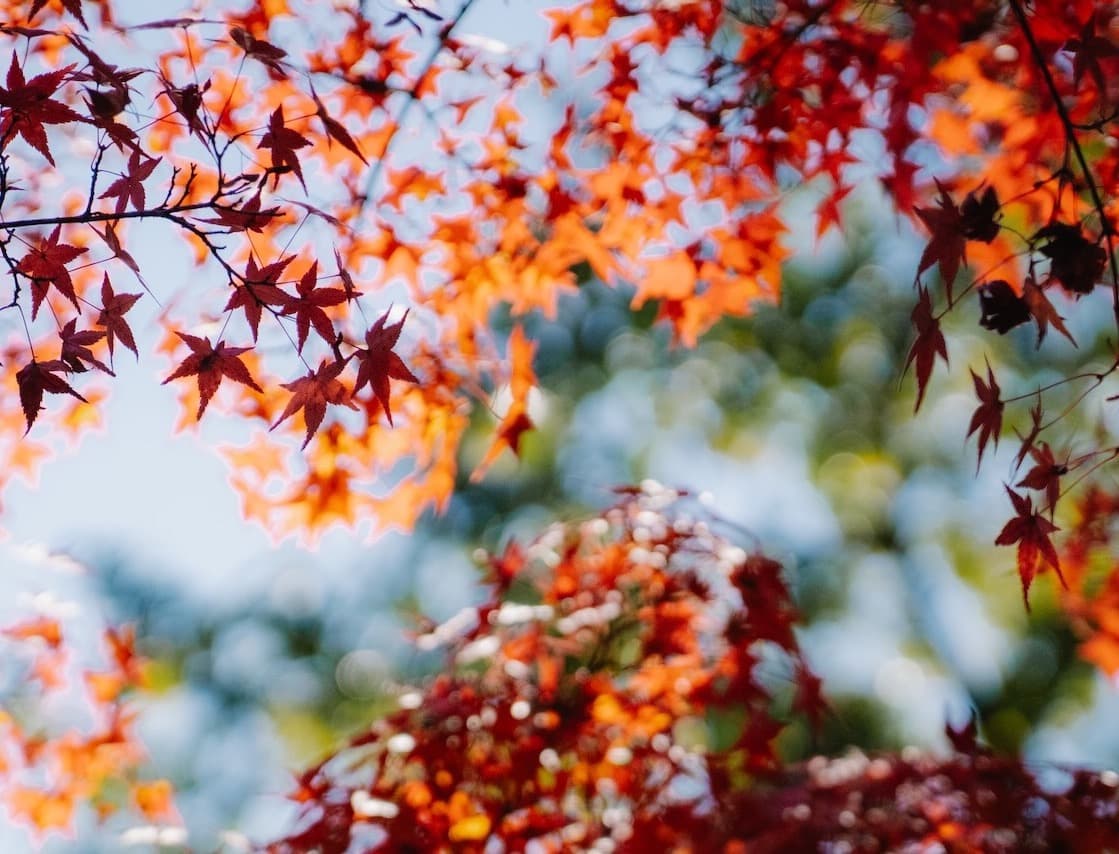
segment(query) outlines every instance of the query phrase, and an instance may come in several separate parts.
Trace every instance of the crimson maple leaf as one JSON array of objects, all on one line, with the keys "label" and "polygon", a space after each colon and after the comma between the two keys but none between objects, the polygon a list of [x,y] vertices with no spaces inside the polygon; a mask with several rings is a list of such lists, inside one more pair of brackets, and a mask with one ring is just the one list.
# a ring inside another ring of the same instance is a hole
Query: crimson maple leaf
[{"label": "crimson maple leaf", "polygon": [[261,392],[261,388],[254,380],[239,356],[252,348],[242,347],[228,347],[221,340],[214,346],[208,339],[177,332],[178,337],[185,342],[192,351],[172,374],[164,380],[163,384],[182,377],[197,376],[200,399],[197,417],[200,420],[210,400],[218,389],[223,378],[227,378]]},{"label": "crimson maple leaf", "polygon": [[76,328],[77,318],[72,318],[60,331],[60,337],[62,345],[60,359],[67,365],[69,370],[76,373],[85,372],[88,368],[84,361],[104,372],[114,376],[113,371],[93,355],[89,347],[104,338],[107,333],[103,331],[85,330],[78,332]]},{"label": "crimson maple leaf", "polygon": [[45,156],[52,166],[56,164],[50,152],[44,125],[85,121],[82,117],[68,106],[51,98],[74,66],[70,65],[33,77],[30,81],[26,80],[17,59],[17,53],[13,51],[5,87],[0,87],[0,106],[3,110],[0,120],[0,139],[6,145],[17,133],[31,146]]},{"label": "crimson maple leaf", "polygon": [[912,313],[911,320],[917,332],[917,336],[909,352],[905,366],[906,370],[915,362],[918,385],[918,395],[914,411],[920,408],[937,354],[948,362],[946,343],[940,328],[939,321],[933,316],[931,301],[927,289],[919,288],[919,300]]},{"label": "crimson maple leaf", "polygon": [[61,226],[56,226],[49,238],[40,241],[38,246],[29,251],[20,261],[16,270],[31,279],[32,288],[32,319],[35,319],[49,288],[52,284],[78,308],[78,301],[71,278],[65,265],[87,251],[87,249],[59,243]]},{"label": "crimson maple leaf", "polygon": [[415,383],[420,382],[393,350],[399,338],[407,313],[397,323],[386,326],[387,312],[374,322],[365,335],[366,348],[359,348],[353,355],[360,363],[354,387],[355,394],[368,384],[384,410],[389,423],[393,424],[390,402],[390,378]]},{"label": "crimson maple leaf", "polygon": [[1108,90],[1105,74],[1100,64],[1100,59],[1111,59],[1119,57],[1119,49],[1105,37],[1096,34],[1096,16],[1093,12],[1088,18],[1077,37],[1067,40],[1062,49],[1074,54],[1073,67],[1074,85],[1079,86],[1085,72],[1089,73],[1095,83],[1100,97],[1106,99]]},{"label": "crimson maple leaf", "polygon": [[1076,342],[1064,324],[1063,319],[1057,312],[1041,287],[1037,285],[1032,276],[1027,278],[1024,285],[1022,298],[1030,313],[1037,325],[1038,331],[1037,346],[1041,345],[1050,324],[1070,341],[1076,347]]},{"label": "crimson maple leaf", "polygon": [[140,150],[133,150],[124,174],[116,180],[101,194],[100,198],[116,197],[115,213],[122,214],[130,201],[135,210],[143,210],[146,202],[145,190],[142,182],[148,178],[161,159],[146,157],[145,162],[140,161],[141,154]]},{"label": "crimson maple leaf", "polygon": [[337,249],[334,249],[334,255],[338,269],[338,275],[343,285],[347,301],[351,301],[363,294],[357,290],[350,274],[345,268],[340,255]]},{"label": "crimson maple leaf", "polygon": [[101,288],[102,309],[96,321],[98,325],[105,327],[105,333],[111,362],[114,354],[114,341],[118,340],[138,357],[138,350],[128,322],[123,317],[141,297],[141,294],[115,294],[106,273]]},{"label": "crimson maple leaf", "polygon": [[192,83],[180,88],[175,87],[163,77],[164,92],[172,103],[176,112],[184,118],[190,131],[205,143],[207,132],[203,119],[199,117],[199,111],[203,104],[203,95],[210,87],[210,80],[206,81],[201,88],[196,84]]},{"label": "crimson maple leaf", "polygon": [[297,331],[297,348],[301,353],[311,325],[327,343],[333,343],[336,337],[333,323],[324,311],[324,307],[341,304],[348,299],[344,291],[334,288],[317,288],[317,260],[310,267],[297,284],[297,295],[283,310],[283,314],[295,314]]},{"label": "crimson maple leaf", "polygon": [[1027,611],[1029,610],[1028,591],[1037,572],[1047,564],[1054,568],[1063,586],[1067,587],[1060,568],[1059,558],[1049,535],[1060,529],[1039,513],[1034,512],[1031,498],[1020,495],[1007,486],[1006,489],[1011,499],[1016,514],[1004,527],[995,541],[995,545],[1010,545],[1017,543],[1017,566],[1023,590],[1023,597]]},{"label": "crimson maple leaf", "polygon": [[975,390],[980,403],[972,417],[968,432],[969,437],[978,430],[979,434],[978,441],[977,470],[981,462],[988,440],[993,437],[996,448],[1002,424],[1003,404],[1000,398],[1000,388],[997,383],[990,365],[988,361],[987,366],[988,383],[985,382],[971,370]]},{"label": "crimson maple leaf", "polygon": [[[88,26],[83,16],[81,8],[81,0],[61,0],[63,8],[78,19],[82,26],[88,28]],[[48,0],[33,0],[32,7],[28,14],[28,20],[33,19],[36,14],[44,8]]]},{"label": "crimson maple leaf", "polygon": [[344,147],[356,156],[364,163],[368,165],[368,162],[353,138],[344,126],[338,121],[327,114],[326,109],[316,92],[312,83],[310,89],[311,95],[316,107],[316,115],[322,122],[327,133],[328,143],[332,140],[338,141]]},{"label": "crimson maple leaf", "polygon": [[257,339],[263,305],[270,305],[285,308],[290,304],[292,297],[275,284],[292,259],[291,257],[283,258],[267,265],[263,268],[257,268],[255,258],[249,257],[242,285],[236,288],[223,310],[230,311],[239,308],[243,309],[251,329],[254,343]]},{"label": "crimson maple leaf", "polygon": [[357,409],[345,387],[337,378],[346,365],[344,359],[331,362],[323,360],[318,369],[290,383],[283,384],[293,395],[281,415],[271,426],[270,430],[275,429],[278,425],[301,409],[303,410],[306,427],[306,437],[301,447],[305,448],[320,425],[325,415],[327,405],[345,405],[352,409]]},{"label": "crimson maple leaf", "polygon": [[230,232],[236,232],[249,231],[259,233],[276,217],[280,215],[280,209],[276,207],[261,210],[261,200],[259,192],[238,208],[222,207],[216,207],[218,218],[202,218],[202,221],[228,228]]},{"label": "crimson maple leaf", "polygon": [[61,394],[66,393],[86,403],[85,398],[70,386],[58,373],[67,371],[67,365],[59,360],[41,362],[33,360],[17,372],[16,377],[22,409],[27,423],[25,434],[29,432],[42,406],[43,393]]},{"label": "crimson maple leaf", "polygon": [[270,116],[268,130],[263,136],[257,148],[270,149],[272,161],[271,171],[277,174],[293,170],[306,190],[301,165],[295,150],[312,144],[296,131],[286,127],[282,107],[276,108]]},{"label": "crimson maple leaf", "polygon": [[230,36],[235,43],[245,51],[246,55],[261,62],[274,72],[282,77],[286,75],[280,61],[288,55],[286,51],[264,40],[256,38],[240,26],[235,26],[230,28]]},{"label": "crimson maple leaf", "polygon": [[1060,494],[1059,479],[1069,471],[1068,463],[1057,463],[1049,443],[1043,442],[1038,446],[1030,446],[1029,453],[1035,464],[1026,474],[1017,486],[1040,491],[1044,493],[1049,514],[1051,519]]},{"label": "crimson maple leaf", "polygon": [[945,188],[937,183],[940,194],[937,208],[917,208],[915,212],[933,235],[923,252],[919,264],[918,275],[937,263],[944,282],[949,305],[952,304],[952,288],[965,254],[966,240],[964,234],[964,224],[959,210]]}]

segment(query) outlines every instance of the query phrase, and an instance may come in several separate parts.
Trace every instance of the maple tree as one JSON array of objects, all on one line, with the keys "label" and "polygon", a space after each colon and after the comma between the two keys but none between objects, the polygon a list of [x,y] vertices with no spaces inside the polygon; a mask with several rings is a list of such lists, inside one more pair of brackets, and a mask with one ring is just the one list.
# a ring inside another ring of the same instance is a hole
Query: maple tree
[{"label": "maple tree", "polygon": [[[1070,615],[1085,617],[1085,655],[1114,673],[1115,571],[1087,568],[1115,504],[1089,482],[1119,451],[1101,418],[1098,446],[1073,448],[1072,414],[1108,397],[1119,327],[1119,263],[1114,255],[1119,11],[1112,2],[995,0],[920,4],[811,0],[766,4],[697,0],[582,0],[545,12],[546,45],[518,51],[464,32],[475,2],[368,4],[264,0],[183,8],[160,20],[126,18],[111,0],[2,0],[0,34],[12,51],[0,97],[0,254],[9,275],[0,405],[0,480],[35,469],[55,443],[95,424],[120,350],[158,361],[183,410],[179,430],[221,417],[247,426],[248,443],[225,450],[246,515],[278,535],[315,536],[333,524],[411,528],[425,511],[445,509],[462,477],[460,450],[472,418],[493,420],[489,447],[466,467],[477,482],[534,427],[535,348],[524,323],[590,279],[632,290],[632,308],[652,307],[677,344],[693,347],[712,326],[779,295],[790,226],[783,207],[792,182],[815,190],[817,235],[843,224],[843,202],[869,167],[897,211],[930,233],[916,266],[910,353],[920,410],[939,364],[950,362],[945,315],[972,310],[980,330],[1045,340],[1051,327],[1084,355],[1054,358],[1056,375],[1043,382],[971,369],[978,405],[963,433],[976,436],[977,464],[1013,429],[1020,442],[1006,490],[1011,514],[995,543],[1014,548],[1024,598],[1038,573],[1053,569]],[[585,554],[576,549],[534,582],[543,607],[560,607],[563,570],[591,574],[592,595],[619,594],[604,625],[621,629],[632,588],[660,623],[632,662],[569,642],[553,611],[525,635],[477,626],[469,640],[536,671],[533,694],[558,703],[557,680],[580,655],[601,656],[570,689],[602,696],[563,724],[591,753],[560,758],[550,786],[569,786],[586,813],[596,772],[616,779],[610,739],[665,735],[673,722],[727,700],[749,719],[738,743],[706,764],[714,799],[730,813],[745,771],[774,763],[771,694],[752,680],[751,644],[766,640],[792,656],[801,712],[821,714],[816,687],[791,634],[792,611],[776,565],[759,558],[729,563],[744,601],[761,585],[765,604],[724,627],[719,656],[700,642],[696,623],[711,594],[635,557],[639,498],[603,519],[626,533]],[[521,790],[494,793],[425,755],[434,782],[379,775],[377,793],[350,787],[342,800],[315,768],[298,796],[321,808],[318,845],[369,819],[387,819],[394,832],[467,843],[502,836],[557,831],[573,817],[537,801],[539,744],[522,738],[511,709],[527,677],[497,671],[434,682],[421,708],[466,702],[508,704],[507,740],[476,743],[524,776]],[[699,814],[680,819],[678,841],[661,837],[663,791],[680,769],[653,747],[637,774],[649,804],[629,804],[631,838],[657,845],[700,837]],[[190,286],[175,292],[136,256],[157,228],[194,254]],[[673,656],[708,688],[660,690],[667,712],[610,683],[632,666],[637,681],[669,678]],[[407,709],[354,748],[416,738],[426,712]],[[511,604],[509,554],[497,561],[492,614]],[[697,544],[665,522],[664,559]],[[882,149],[869,165],[853,154],[867,137]],[[720,827],[720,845],[764,831]],[[887,775],[933,774],[896,760]],[[583,832],[608,836],[604,815],[595,815]],[[493,324],[500,310],[513,318],[508,336]],[[768,609],[774,625],[753,624]]]}]

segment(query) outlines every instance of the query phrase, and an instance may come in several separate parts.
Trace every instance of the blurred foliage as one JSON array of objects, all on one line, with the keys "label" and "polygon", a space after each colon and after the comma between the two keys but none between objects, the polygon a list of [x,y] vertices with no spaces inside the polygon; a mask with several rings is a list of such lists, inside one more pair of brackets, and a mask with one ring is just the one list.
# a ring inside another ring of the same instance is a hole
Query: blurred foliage
[{"label": "blurred foliage", "polygon": [[[1042,724],[1072,717],[1092,699],[1092,670],[1076,658],[1074,637],[1041,583],[1031,620],[1023,613],[1010,552],[991,546],[1004,497],[998,479],[1010,478],[1011,436],[976,477],[963,435],[974,403],[966,370],[935,377],[920,415],[913,417],[914,381],[902,373],[911,339],[913,244],[881,221],[881,207],[873,197],[848,206],[845,239],[829,236],[816,251],[802,251],[787,266],[780,305],[759,307],[749,319],[723,321],[692,350],[674,347],[653,303],[632,313],[628,294],[601,286],[586,274],[579,295],[562,300],[557,318],[533,317],[527,326],[539,346],[537,369],[543,393],[531,415],[538,428],[524,437],[519,461],[507,454],[480,484],[462,478],[446,515],[426,518],[407,546],[386,561],[376,544],[354,564],[383,587],[372,599],[330,594],[311,610],[288,614],[265,601],[219,614],[199,613],[123,559],[101,559],[101,577],[125,618],[138,621],[146,652],[160,660],[160,681],[210,694],[222,706],[222,723],[262,705],[287,743],[292,765],[309,758],[389,710],[396,688],[437,666],[435,657],[388,648],[360,689],[344,682],[342,665],[359,641],[332,628],[345,614],[348,627],[378,612],[391,615],[400,632],[423,610],[423,588],[415,567],[450,548],[465,556],[478,546],[492,550],[555,519],[572,519],[612,501],[612,485],[637,482],[657,469],[658,432],[693,445],[696,456],[737,462],[763,460],[778,440],[801,456],[809,487],[823,498],[836,535],[807,547],[795,537],[738,528],[735,537],[760,540],[789,566],[806,633],[831,626],[852,644],[876,642],[847,629],[868,619],[860,574],[877,559],[888,558],[887,576],[901,591],[879,616],[894,626],[900,656],[928,677],[947,681],[978,714],[983,735],[997,751],[1016,752]],[[830,683],[826,664],[822,671],[834,711],[817,734],[798,724],[786,731],[779,746],[789,759],[856,746],[869,750],[896,749],[922,736],[879,691]],[[1041,384],[1070,357],[1067,343],[1049,341],[1038,351],[1031,330],[1017,330],[984,355],[976,332],[979,307],[966,305],[946,319],[951,360],[978,368],[987,355],[1007,388]],[[222,664],[219,656],[238,632],[265,641],[261,671],[300,683],[300,690],[273,690]],[[976,614],[1006,643],[995,670],[979,678],[956,660]],[[604,428],[594,415],[624,397],[648,407],[652,420]],[[929,606],[946,578],[927,574],[929,555],[938,555],[969,614]],[[459,472],[469,472],[485,448],[494,415],[476,413]],[[929,713],[940,721],[959,712],[942,705]],[[740,483],[745,494],[768,490],[769,483]],[[180,768],[178,787],[200,783]],[[796,533],[797,518],[775,520]]]}]

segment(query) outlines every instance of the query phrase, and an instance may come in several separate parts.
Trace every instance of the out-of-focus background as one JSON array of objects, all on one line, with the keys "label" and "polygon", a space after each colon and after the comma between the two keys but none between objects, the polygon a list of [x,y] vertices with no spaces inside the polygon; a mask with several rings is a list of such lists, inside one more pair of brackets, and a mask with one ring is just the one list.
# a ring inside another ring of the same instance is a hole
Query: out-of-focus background
[{"label": "out-of-focus background", "polygon": [[[781,304],[715,328],[694,350],[673,346],[652,305],[633,313],[627,291],[606,289],[585,270],[579,294],[562,299],[557,319],[529,318],[526,328],[538,343],[539,390],[519,461],[507,454],[480,485],[463,479],[447,514],[424,520],[412,534],[330,531],[315,549],[279,544],[242,519],[221,458],[208,446],[228,439],[218,423],[196,436],[170,434],[177,414],[172,393],[159,385],[163,365],[121,359],[104,429],[45,467],[37,484],[18,484],[4,495],[3,600],[88,612],[92,621],[136,624],[140,651],[151,659],[152,693],[140,700],[139,731],[149,751],[151,772],[172,780],[192,848],[237,850],[231,829],[260,840],[278,834],[293,810],[283,799],[295,771],[391,707],[402,684],[425,678],[441,661],[412,647],[407,636],[417,614],[442,621],[481,597],[474,553],[612,502],[611,487],[648,478],[697,492],[719,516],[739,527],[742,546],[758,545],[789,567],[803,616],[802,642],[835,709],[817,738],[795,726],[782,740],[788,758],[860,748],[942,747],[944,725],[978,713],[984,737],[999,750],[1020,750],[1039,763],[1119,766],[1119,691],[1076,657],[1076,639],[1053,607],[1050,577],[1035,584],[1030,615],[1023,608],[1012,551],[991,545],[1009,511],[1003,483],[1013,478],[1013,442],[1005,441],[977,471],[965,432],[975,401],[966,365],[980,369],[987,355],[1005,384],[1040,385],[1072,355],[1071,345],[1054,335],[1037,351],[1032,329],[1016,329],[991,350],[973,301],[948,316],[951,376],[938,373],[917,416],[912,376],[903,377],[921,238],[887,209],[870,174],[846,205],[845,234],[816,239],[809,210],[813,189],[789,191],[789,221],[805,223],[785,272]],[[75,840],[54,840],[52,850],[119,850],[131,839],[118,824],[98,836],[86,822]],[[175,249],[154,238],[134,252],[142,268],[172,269]],[[469,473],[489,441],[493,421],[481,417],[464,447],[461,471]],[[1084,354],[1104,333],[1069,322]],[[22,850],[23,830],[0,828],[0,850]],[[488,20],[478,30],[501,39],[517,22]],[[1079,310],[1075,319],[1090,324],[1093,311]]]},{"label": "out-of-focus background", "polygon": [[[390,707],[402,684],[422,678],[440,663],[437,654],[416,652],[407,639],[416,614],[443,620],[481,596],[473,553],[611,502],[611,486],[652,478],[700,493],[718,515],[739,527],[744,547],[756,543],[789,566],[805,621],[800,637],[835,707],[819,738],[795,727],[782,740],[785,754],[942,746],[944,722],[962,723],[975,709],[990,743],[1040,762],[1119,765],[1119,732],[1103,723],[1119,712],[1119,692],[1075,656],[1076,640],[1053,608],[1050,578],[1036,584],[1029,616],[1022,605],[1012,551],[991,545],[1008,512],[1002,482],[1012,476],[1013,443],[1004,442],[977,473],[964,434],[974,404],[965,364],[982,365],[985,342],[967,305],[949,317],[950,376],[937,376],[917,416],[912,377],[903,377],[919,237],[887,218],[871,184],[848,207],[845,238],[797,236],[780,306],[759,306],[752,319],[720,325],[693,350],[675,347],[655,320],[656,307],[631,313],[627,295],[586,279],[578,295],[563,301],[557,320],[531,319],[542,385],[519,461],[508,455],[480,485],[463,482],[446,516],[426,519],[411,536],[390,533],[364,542],[343,530],[329,533],[316,550],[273,544],[240,518],[221,463],[197,438],[167,438],[174,412],[149,375],[120,383],[105,432],[86,441],[78,454],[46,467],[38,487],[13,491],[7,499],[8,552],[27,569],[18,580],[31,594],[68,585],[63,595],[115,622],[136,623],[143,653],[153,658],[153,693],[144,699],[140,727],[155,773],[172,779],[192,842],[212,841],[230,827],[260,839],[278,831],[291,809],[282,801],[293,772]],[[1043,379],[1067,354],[1061,340],[1035,350],[1032,330],[1019,330],[988,355],[1001,376]],[[97,507],[70,506],[88,482],[110,476],[115,492]],[[461,462],[468,473],[487,443],[490,423],[478,423]],[[62,550],[88,568],[79,573],[49,552]],[[1092,342],[1093,329],[1073,329],[1081,341]]]}]

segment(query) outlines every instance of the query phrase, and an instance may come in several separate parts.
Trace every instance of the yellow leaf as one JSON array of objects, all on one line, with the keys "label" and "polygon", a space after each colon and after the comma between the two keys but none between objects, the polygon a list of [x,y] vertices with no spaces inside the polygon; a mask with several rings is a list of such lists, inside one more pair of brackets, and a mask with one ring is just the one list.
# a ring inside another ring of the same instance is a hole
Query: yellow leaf
[{"label": "yellow leaf", "polygon": [[491,820],[486,814],[479,814],[462,819],[451,826],[448,836],[451,841],[477,841],[485,839],[489,834],[491,827]]}]

